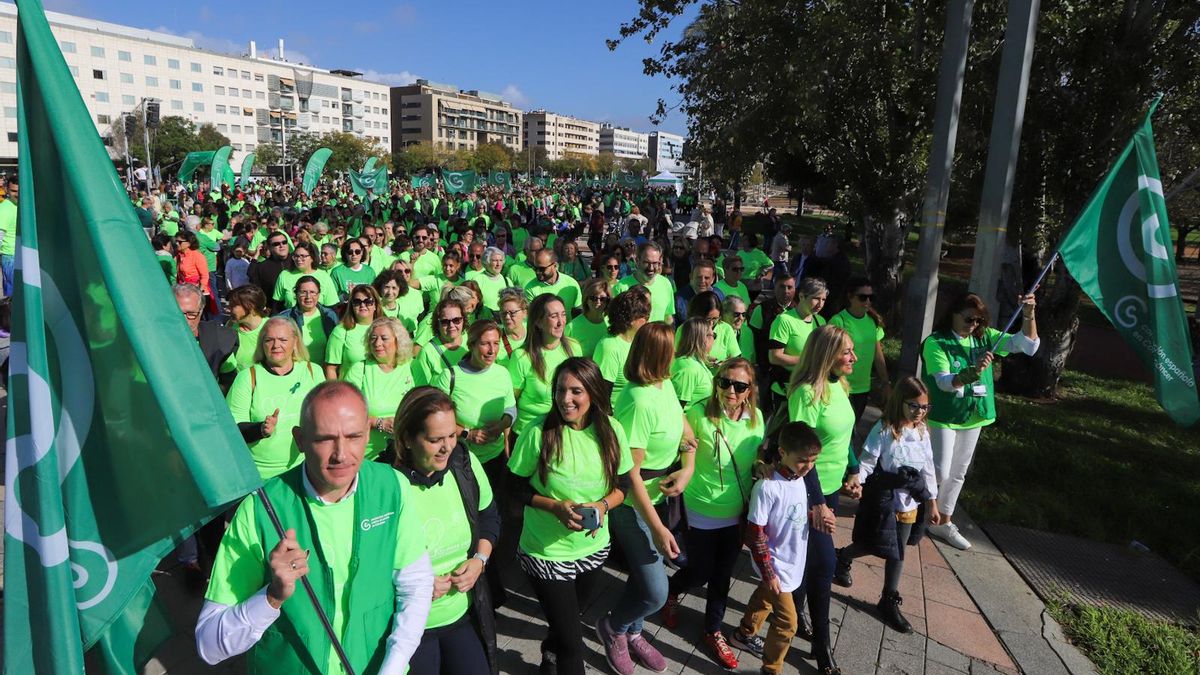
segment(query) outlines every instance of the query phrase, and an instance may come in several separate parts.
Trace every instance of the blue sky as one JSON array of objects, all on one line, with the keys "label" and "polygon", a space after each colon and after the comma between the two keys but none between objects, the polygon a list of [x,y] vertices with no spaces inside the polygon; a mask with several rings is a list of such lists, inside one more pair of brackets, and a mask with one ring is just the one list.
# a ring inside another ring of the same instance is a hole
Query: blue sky
[{"label": "blue sky", "polygon": [[[678,102],[666,79],[643,75],[641,59],[658,53],[662,40],[651,46],[636,38],[610,53],[603,40],[617,36],[620,24],[635,15],[638,5],[634,0],[536,0],[481,2],[466,0],[403,2],[313,2],[309,0],[201,0],[197,1],[129,0],[43,0],[46,9],[192,37],[200,47],[242,54],[255,39],[260,53],[275,51],[280,37],[285,39],[285,57],[322,67],[360,70],[375,80],[395,84],[408,83],[417,77],[500,94],[521,108],[540,108],[644,131],[655,131],[648,119],[660,97]],[[675,112],[657,129],[685,134],[686,119]],[[677,35],[684,24],[677,21],[668,34]]]}]

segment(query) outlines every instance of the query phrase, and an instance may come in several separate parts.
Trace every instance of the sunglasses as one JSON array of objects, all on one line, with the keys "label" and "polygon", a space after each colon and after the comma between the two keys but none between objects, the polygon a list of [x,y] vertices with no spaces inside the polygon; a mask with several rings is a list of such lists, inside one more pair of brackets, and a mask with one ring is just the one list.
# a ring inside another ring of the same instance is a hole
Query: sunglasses
[{"label": "sunglasses", "polygon": [[363,253],[362,249],[349,249],[348,251],[348,255],[360,255]]},{"label": "sunglasses", "polygon": [[915,412],[927,413],[931,408],[931,404],[919,404],[910,401],[905,403],[909,409]]},{"label": "sunglasses", "polygon": [[285,246],[289,243],[285,240],[277,240],[279,241],[270,242],[270,246],[274,247],[281,246]]},{"label": "sunglasses", "polygon": [[717,377],[716,382],[717,386],[722,389],[731,389],[736,393],[744,393],[750,389],[750,383],[735,380],[725,377]]},{"label": "sunglasses", "polygon": [[458,325],[463,323],[463,317],[453,317],[455,318],[443,319],[439,319],[438,324],[445,326],[449,326]]},{"label": "sunglasses", "polygon": [[589,296],[588,300],[599,303],[604,303],[610,300],[610,296]]},{"label": "sunglasses", "polygon": [[745,318],[748,314],[748,312],[744,311],[739,312],[735,311],[730,314],[735,318]]},{"label": "sunglasses", "polygon": [[873,300],[874,293],[860,293],[856,295],[857,299],[864,302]]},{"label": "sunglasses", "polygon": [[962,318],[965,324],[969,326],[974,326],[981,325],[986,321],[981,317],[967,317],[963,316]]},{"label": "sunglasses", "polygon": [[619,270],[621,266],[617,265],[606,265],[604,266],[606,269],[613,270]]},{"label": "sunglasses", "polygon": [[374,306],[376,301],[370,298],[361,298],[357,299],[353,299],[350,304],[355,307],[359,307]]}]

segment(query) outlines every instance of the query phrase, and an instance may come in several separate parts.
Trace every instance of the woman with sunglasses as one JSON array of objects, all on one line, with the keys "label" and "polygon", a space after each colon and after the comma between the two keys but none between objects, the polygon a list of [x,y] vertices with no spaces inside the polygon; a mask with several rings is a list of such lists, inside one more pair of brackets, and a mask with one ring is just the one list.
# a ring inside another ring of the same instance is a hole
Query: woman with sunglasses
[{"label": "woman with sunglasses", "polygon": [[467,355],[468,351],[464,339],[464,327],[466,312],[463,302],[449,294],[438,303],[430,315],[433,326],[434,336],[419,352],[413,366],[414,383],[418,386],[430,385],[443,371],[454,366]]},{"label": "woman with sunglasses", "polygon": [[709,351],[705,359],[711,368],[710,373],[714,371],[716,366],[727,359],[742,355],[742,350],[735,333],[731,326],[721,321],[722,315],[722,302],[718,294],[712,291],[705,291],[695,295],[688,304],[687,313],[688,318],[701,318],[705,320],[713,336]]},{"label": "woman with sunglasses", "polygon": [[552,406],[552,392],[550,386],[555,368],[569,357],[578,355],[580,351],[579,343],[563,336],[568,317],[566,306],[557,296],[547,294],[536,297],[530,306],[529,313],[528,335],[524,345],[514,351],[507,364],[517,400],[518,414],[513,433],[522,434],[528,426],[546,415]]},{"label": "woman with sunglasses", "polygon": [[367,342],[369,327],[374,320],[382,316],[381,305],[378,294],[370,284],[357,286],[350,292],[348,301],[338,324],[330,334],[326,351],[325,372],[327,379],[337,379],[344,376],[354,364],[364,361],[367,356]]},{"label": "woman with sunglasses", "polygon": [[345,302],[350,292],[356,285],[372,283],[376,276],[376,271],[364,263],[365,257],[365,250],[361,243],[356,240],[349,240],[342,245],[340,250],[341,264],[334,267],[329,273],[332,279],[340,301]]},{"label": "woman with sunglasses", "polygon": [[621,263],[621,258],[615,255],[608,254],[596,257],[597,264],[596,276],[608,282],[610,288],[615,288],[625,272]]},{"label": "woman with sunglasses", "polygon": [[748,325],[748,305],[742,298],[736,295],[727,295],[722,304],[721,324],[728,326],[732,333],[740,351],[740,355],[753,363],[757,363],[755,347],[755,338],[752,330]]},{"label": "woman with sunglasses", "polygon": [[809,277],[799,281],[796,290],[796,300],[792,308],[777,315],[769,327],[768,360],[772,367],[772,391],[779,397],[784,397],[789,372],[794,372],[801,359],[810,335],[827,323],[820,313],[828,295],[827,287],[821,278]]},{"label": "woman with sunglasses", "polygon": [[498,361],[506,363],[513,355],[516,350],[525,344],[528,335],[527,327],[528,304],[524,291],[517,288],[504,288],[498,296],[499,308],[497,315],[501,329],[502,349],[498,357]]},{"label": "woman with sunglasses", "polygon": [[571,320],[566,327],[566,336],[579,342],[582,356],[592,358],[597,345],[607,334],[608,326],[605,315],[611,299],[610,285],[603,278],[593,277],[584,282],[582,288],[583,313]]},{"label": "woman with sunglasses", "polygon": [[989,309],[976,294],[966,293],[953,300],[922,348],[923,371],[921,377],[929,392],[933,407],[929,414],[932,448],[938,474],[942,523],[930,528],[931,534],[962,550],[967,550],[971,544],[951,521],[981,430],[995,421],[994,383],[992,366],[994,358],[1016,351],[1029,355],[1035,354],[1040,344],[1035,321],[1036,300],[1032,294],[1021,298],[1023,320],[1020,334],[1005,334],[988,326]]},{"label": "woman with sunglasses", "polygon": [[642,326],[648,322],[652,308],[649,292],[642,286],[634,286],[616,296],[610,303],[607,311],[608,325],[608,336],[598,342],[592,357],[596,362],[602,375],[611,384],[612,394],[611,400],[615,401],[627,383],[624,372],[634,337]]},{"label": "woman with sunglasses", "polygon": [[937,500],[937,487],[932,448],[925,419],[930,408],[928,391],[923,383],[913,376],[901,379],[884,406],[881,417],[867,434],[860,460],[860,475],[863,481],[863,493],[855,516],[852,544],[838,550],[834,584],[845,587],[852,586],[851,567],[855,557],[877,555],[885,559],[883,592],[877,606],[885,623],[898,633],[911,633],[912,627],[899,610],[902,600],[899,591],[906,546],[917,545],[924,534],[926,520],[936,527],[941,521]]},{"label": "woman with sunglasses", "polygon": [[209,271],[206,257],[199,249],[200,244],[195,232],[186,229],[178,232],[175,237],[176,253],[175,252],[176,268],[175,283],[185,283],[195,285],[202,289],[207,301],[210,293],[209,284]]},{"label": "woman with sunglasses", "polygon": [[890,382],[882,347],[885,328],[883,318],[872,307],[873,291],[869,280],[864,277],[855,277],[848,282],[847,307],[831,318],[828,324],[838,326],[847,331],[853,341],[860,366],[847,376],[850,386],[850,400],[857,419],[861,418],[870,397],[872,368],[883,384],[885,401],[890,395]]},{"label": "woman with sunglasses", "polygon": [[414,388],[411,366],[413,355],[413,343],[409,334],[399,320],[381,315],[370,323],[365,339],[366,359],[350,366],[343,379],[355,385],[363,393],[368,405],[368,424],[371,430],[364,457],[367,461],[380,457],[379,461],[391,464],[394,457],[389,446],[393,430],[393,418],[406,393]]},{"label": "woman with sunglasses", "polygon": [[713,384],[711,363],[709,355],[713,347],[714,331],[707,318],[693,317],[683,322],[676,333],[675,345],[675,356],[670,367],[670,378],[682,407],[686,411],[693,403],[711,398]]},{"label": "woman with sunglasses", "polygon": [[336,287],[329,273],[315,267],[317,256],[316,248],[310,243],[298,243],[291,255],[289,266],[281,272],[277,280],[272,297],[280,311],[295,306],[297,300],[294,290],[296,281],[302,276],[311,276],[319,281],[321,289],[320,304],[331,308],[339,303]]},{"label": "woman with sunglasses", "polygon": [[753,364],[742,358],[736,357],[721,364],[714,379],[715,387],[710,396],[687,409],[686,417],[696,435],[697,447],[694,473],[684,492],[688,531],[685,542],[689,564],[671,578],[666,602],[661,612],[663,624],[672,629],[677,628],[681,594],[692,588],[707,585],[702,639],[719,665],[727,669],[737,669],[738,661],[721,631],[732,574],[742,548],[741,519],[747,505],[753,478],[753,466],[764,437],[765,426],[761,411],[755,405],[757,390]]}]

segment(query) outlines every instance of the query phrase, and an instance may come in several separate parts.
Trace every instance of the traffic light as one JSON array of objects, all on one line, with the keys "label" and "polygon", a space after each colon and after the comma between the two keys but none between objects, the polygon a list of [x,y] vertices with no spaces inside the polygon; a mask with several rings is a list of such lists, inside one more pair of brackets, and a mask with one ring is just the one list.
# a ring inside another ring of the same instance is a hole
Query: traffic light
[{"label": "traffic light", "polygon": [[127,138],[131,137],[135,134],[136,128],[136,117],[132,114],[124,114],[124,131]]},{"label": "traffic light", "polygon": [[148,101],[146,111],[146,124],[147,128],[154,129],[158,128],[160,119],[160,104],[155,101]]}]

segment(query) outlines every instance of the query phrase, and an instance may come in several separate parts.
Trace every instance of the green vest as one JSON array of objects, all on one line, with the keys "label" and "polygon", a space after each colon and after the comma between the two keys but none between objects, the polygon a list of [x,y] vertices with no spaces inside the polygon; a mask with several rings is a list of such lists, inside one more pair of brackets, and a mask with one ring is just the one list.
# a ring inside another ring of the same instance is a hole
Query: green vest
[{"label": "green vest", "polygon": [[[987,420],[995,420],[995,408],[993,378],[993,371],[990,367],[982,372],[976,384],[984,384],[988,390],[986,396],[971,396],[969,384],[962,398],[953,392],[945,392],[937,386],[933,373],[928,372],[928,364],[922,364],[922,379],[928,389],[931,406],[928,416],[929,420],[948,425],[963,425],[975,417]],[[957,373],[971,366],[977,359],[976,355],[967,351],[956,336],[951,333],[938,332],[930,335],[926,340],[931,340],[949,356],[952,373]],[[982,353],[988,347],[983,342],[976,346],[977,338],[971,336],[972,352]]]},{"label": "green vest", "polygon": [[[375,673],[382,666],[395,603],[393,573],[401,499],[400,489],[391,467],[373,462],[363,462],[360,468],[354,506],[356,522],[347,588],[350,594],[341,641],[356,673]],[[332,646],[305,592],[298,585],[296,593],[283,603],[281,615],[249,652],[248,673],[325,673]],[[315,526],[308,508],[303,483],[303,464],[265,483],[264,489],[285,526],[295,529],[299,546],[312,551],[308,577],[322,607],[332,622],[335,604],[332,573],[320,543],[314,536]],[[280,540],[260,500],[256,500],[256,523],[265,558]],[[264,584],[269,582],[269,574],[264,569]],[[380,524],[378,516],[391,515]]]}]

